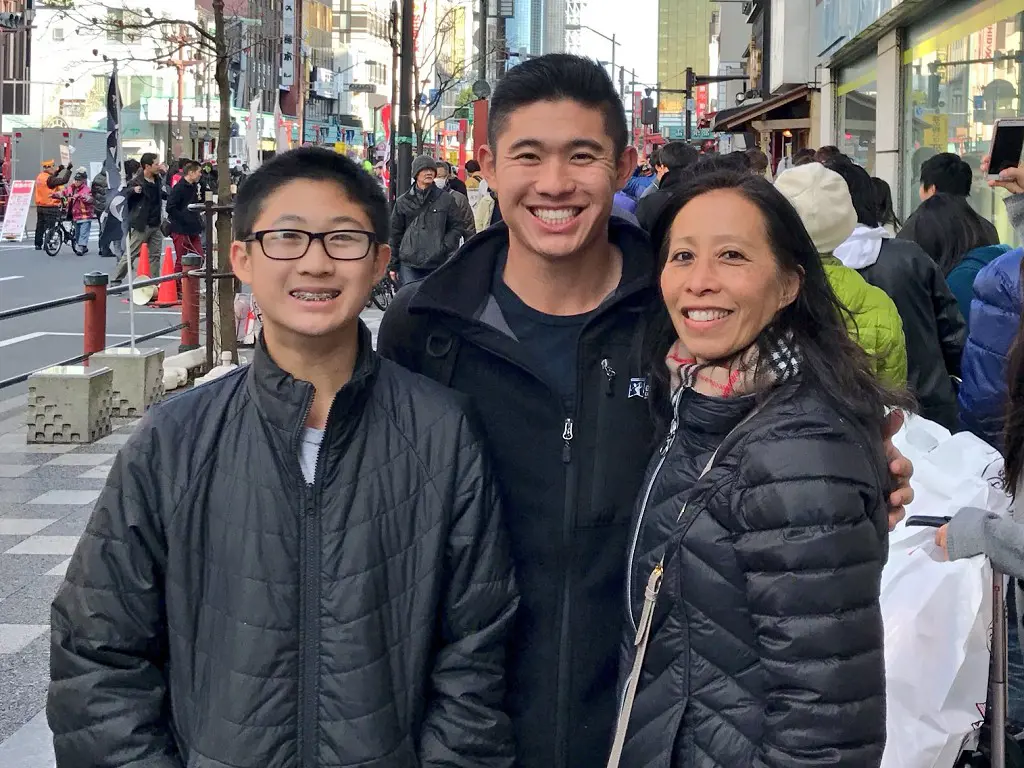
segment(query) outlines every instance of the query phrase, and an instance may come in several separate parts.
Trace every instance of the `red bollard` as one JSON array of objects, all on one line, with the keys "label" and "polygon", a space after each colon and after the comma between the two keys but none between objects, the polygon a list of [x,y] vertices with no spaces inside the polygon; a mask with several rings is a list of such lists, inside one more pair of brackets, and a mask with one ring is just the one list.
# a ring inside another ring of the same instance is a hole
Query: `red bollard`
[{"label": "red bollard", "polygon": [[[92,272],[84,275],[83,280],[86,293],[91,294],[93,298],[84,302],[84,354],[88,356],[106,349],[106,314],[108,275],[100,272]],[[89,365],[89,360],[87,356],[83,364]]]},{"label": "red bollard", "polygon": [[202,263],[202,257],[197,254],[185,254],[182,258],[182,268],[183,272],[182,283],[181,314],[182,322],[187,325],[181,329],[181,341],[178,352],[183,352],[199,348],[199,319],[200,303],[199,298],[200,278],[196,275],[192,274],[191,270],[198,270]]}]

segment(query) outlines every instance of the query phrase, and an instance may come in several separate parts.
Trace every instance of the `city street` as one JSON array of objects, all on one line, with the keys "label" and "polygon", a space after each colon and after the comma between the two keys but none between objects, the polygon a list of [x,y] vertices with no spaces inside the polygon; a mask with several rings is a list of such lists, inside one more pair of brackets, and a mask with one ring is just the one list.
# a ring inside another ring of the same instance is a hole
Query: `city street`
[{"label": "city street", "polygon": [[[44,707],[49,675],[49,608],[118,450],[127,441],[136,420],[115,420],[113,434],[91,445],[26,445],[25,436],[26,385],[0,390],[0,767],[5,768],[53,768],[55,762]],[[78,258],[66,247],[54,259],[34,250],[32,245],[0,245],[0,308],[8,308],[82,292],[82,274],[95,270],[109,271],[115,262],[95,256],[95,237],[91,255]],[[0,323],[0,379],[82,353],[82,305],[76,305]],[[137,316],[137,334],[148,333],[180,322],[178,310],[141,309]],[[128,337],[128,307],[117,297],[108,303],[108,342],[114,343]],[[373,308],[362,315],[375,336],[383,313]],[[152,342],[177,352],[177,331]]]}]

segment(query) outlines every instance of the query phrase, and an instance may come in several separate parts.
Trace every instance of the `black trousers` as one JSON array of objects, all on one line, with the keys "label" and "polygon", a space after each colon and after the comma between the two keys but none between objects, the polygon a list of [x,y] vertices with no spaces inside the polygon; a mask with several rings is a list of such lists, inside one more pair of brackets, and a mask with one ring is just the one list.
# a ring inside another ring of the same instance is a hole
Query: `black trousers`
[{"label": "black trousers", "polygon": [[109,213],[105,215],[104,222],[100,231],[98,249],[99,253],[103,256],[115,256],[110,250],[111,244],[120,240],[122,236],[121,222],[115,217]]},{"label": "black trousers", "polygon": [[34,241],[36,249],[41,249],[43,245],[43,236],[46,229],[58,218],[60,210],[59,207],[37,207],[37,218],[35,230]]}]

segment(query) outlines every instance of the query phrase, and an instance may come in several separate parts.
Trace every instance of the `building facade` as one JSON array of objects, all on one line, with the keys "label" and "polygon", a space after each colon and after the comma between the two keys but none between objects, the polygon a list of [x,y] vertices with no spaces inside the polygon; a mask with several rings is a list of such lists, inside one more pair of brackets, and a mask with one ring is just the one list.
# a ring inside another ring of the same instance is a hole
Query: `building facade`
[{"label": "building facade", "polygon": [[823,72],[821,130],[825,140],[838,146],[891,186],[900,216],[905,218],[918,204],[921,164],[939,151],[959,154],[976,172],[971,201],[977,210],[996,224],[1003,242],[1017,242],[1000,201],[1004,192],[987,188],[979,163],[989,149],[997,119],[1024,116],[1024,0],[936,0],[922,5],[906,0],[823,0],[823,18],[820,39]]},{"label": "building facade", "polygon": [[[657,42],[658,46],[657,74],[659,87],[669,90],[680,90],[685,88],[685,69],[690,66],[696,74],[708,74],[710,63],[709,45],[712,16],[712,0],[660,0],[658,10]],[[661,92],[659,96],[660,123],[665,126],[682,125],[686,98],[680,93]]]},{"label": "building facade", "polygon": [[[31,73],[29,63],[31,59],[31,36],[29,30],[23,29],[14,32],[6,31],[0,33],[3,37],[0,59],[0,115],[26,115],[30,110]],[[0,12],[24,14],[26,4],[21,0],[0,0]]]}]

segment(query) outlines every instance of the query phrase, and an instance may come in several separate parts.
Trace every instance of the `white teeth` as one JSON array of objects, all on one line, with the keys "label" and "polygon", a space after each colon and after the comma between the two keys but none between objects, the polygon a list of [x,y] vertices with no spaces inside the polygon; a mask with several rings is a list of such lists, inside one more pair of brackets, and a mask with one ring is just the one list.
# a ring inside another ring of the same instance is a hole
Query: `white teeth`
[{"label": "white teeth", "polygon": [[303,301],[328,301],[338,296],[340,292],[336,291],[320,292],[292,291],[291,295],[296,298]]},{"label": "white teeth", "polygon": [[712,309],[710,310],[690,310],[685,313],[689,319],[699,322],[708,322],[721,319],[727,316],[729,312],[725,310]]},{"label": "white teeth", "polygon": [[563,223],[575,217],[579,213],[580,209],[574,208],[572,209],[533,209],[533,214],[538,218],[547,223]]}]

